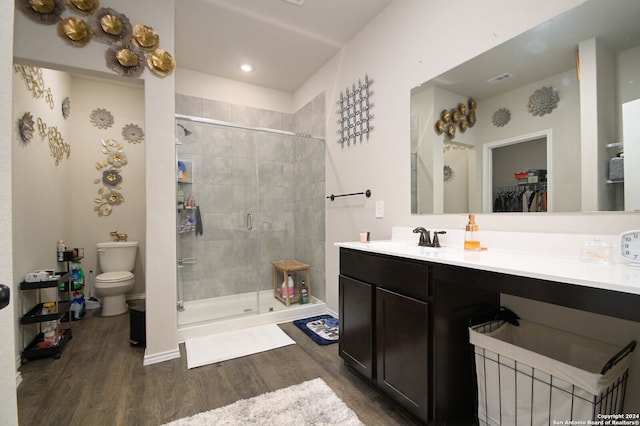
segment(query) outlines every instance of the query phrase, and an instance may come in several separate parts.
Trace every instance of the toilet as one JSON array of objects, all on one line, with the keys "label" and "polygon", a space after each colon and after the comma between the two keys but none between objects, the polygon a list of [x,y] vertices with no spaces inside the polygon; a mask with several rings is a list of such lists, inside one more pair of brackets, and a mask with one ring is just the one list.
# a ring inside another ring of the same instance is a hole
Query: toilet
[{"label": "toilet", "polygon": [[101,273],[95,277],[94,289],[97,296],[102,302],[102,316],[111,316],[118,315],[128,312],[128,307],[126,301],[126,293],[133,289],[135,278],[133,272],[135,265],[138,244],[137,240],[127,242],[106,242],[96,243],[97,251],[98,263]]}]

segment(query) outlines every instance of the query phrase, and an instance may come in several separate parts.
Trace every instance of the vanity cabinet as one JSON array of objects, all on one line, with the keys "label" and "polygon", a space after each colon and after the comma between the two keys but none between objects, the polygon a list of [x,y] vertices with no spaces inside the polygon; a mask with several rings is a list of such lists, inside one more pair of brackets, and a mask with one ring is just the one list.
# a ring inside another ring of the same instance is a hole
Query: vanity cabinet
[{"label": "vanity cabinet", "polygon": [[430,343],[428,299],[430,266],[424,263],[387,256],[363,253],[353,250],[341,249],[340,258],[339,296],[340,304],[340,330],[339,353],[349,368],[375,385],[379,390],[409,413],[425,423],[430,415],[429,351]]},{"label": "vanity cabinet", "polygon": [[449,279],[446,271],[439,264],[344,248],[340,248],[339,298],[340,330],[339,353],[349,369],[371,383],[383,394],[420,422],[439,425],[454,424],[472,424],[475,416],[472,353],[468,339],[468,320],[474,313],[499,306],[499,294]]}]

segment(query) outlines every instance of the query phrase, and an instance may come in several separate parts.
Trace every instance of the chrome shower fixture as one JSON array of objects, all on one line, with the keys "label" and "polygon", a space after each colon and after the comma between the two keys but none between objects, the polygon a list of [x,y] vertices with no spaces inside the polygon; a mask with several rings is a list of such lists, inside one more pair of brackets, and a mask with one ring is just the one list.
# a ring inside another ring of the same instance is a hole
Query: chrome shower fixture
[{"label": "chrome shower fixture", "polygon": [[177,123],[177,127],[178,126],[183,129],[184,135],[184,136],[188,136],[192,134],[192,130],[191,130],[183,125],[179,123]]}]

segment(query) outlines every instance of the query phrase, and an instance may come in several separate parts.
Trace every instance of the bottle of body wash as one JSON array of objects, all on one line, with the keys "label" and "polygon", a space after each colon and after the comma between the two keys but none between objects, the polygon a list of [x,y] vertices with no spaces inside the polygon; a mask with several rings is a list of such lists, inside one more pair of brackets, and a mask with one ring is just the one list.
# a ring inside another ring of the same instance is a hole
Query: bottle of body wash
[{"label": "bottle of body wash", "polygon": [[466,227],[465,231],[464,250],[480,250],[481,248],[479,234],[479,228],[475,221],[475,214],[469,214],[469,221]]}]

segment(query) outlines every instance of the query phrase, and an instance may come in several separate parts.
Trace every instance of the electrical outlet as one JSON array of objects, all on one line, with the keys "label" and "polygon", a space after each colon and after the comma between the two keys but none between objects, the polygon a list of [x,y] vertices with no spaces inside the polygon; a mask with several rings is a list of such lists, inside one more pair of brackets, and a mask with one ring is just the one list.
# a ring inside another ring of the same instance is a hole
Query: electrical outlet
[{"label": "electrical outlet", "polygon": [[384,216],[384,202],[382,201],[376,201],[375,216],[377,218],[383,218]]}]

